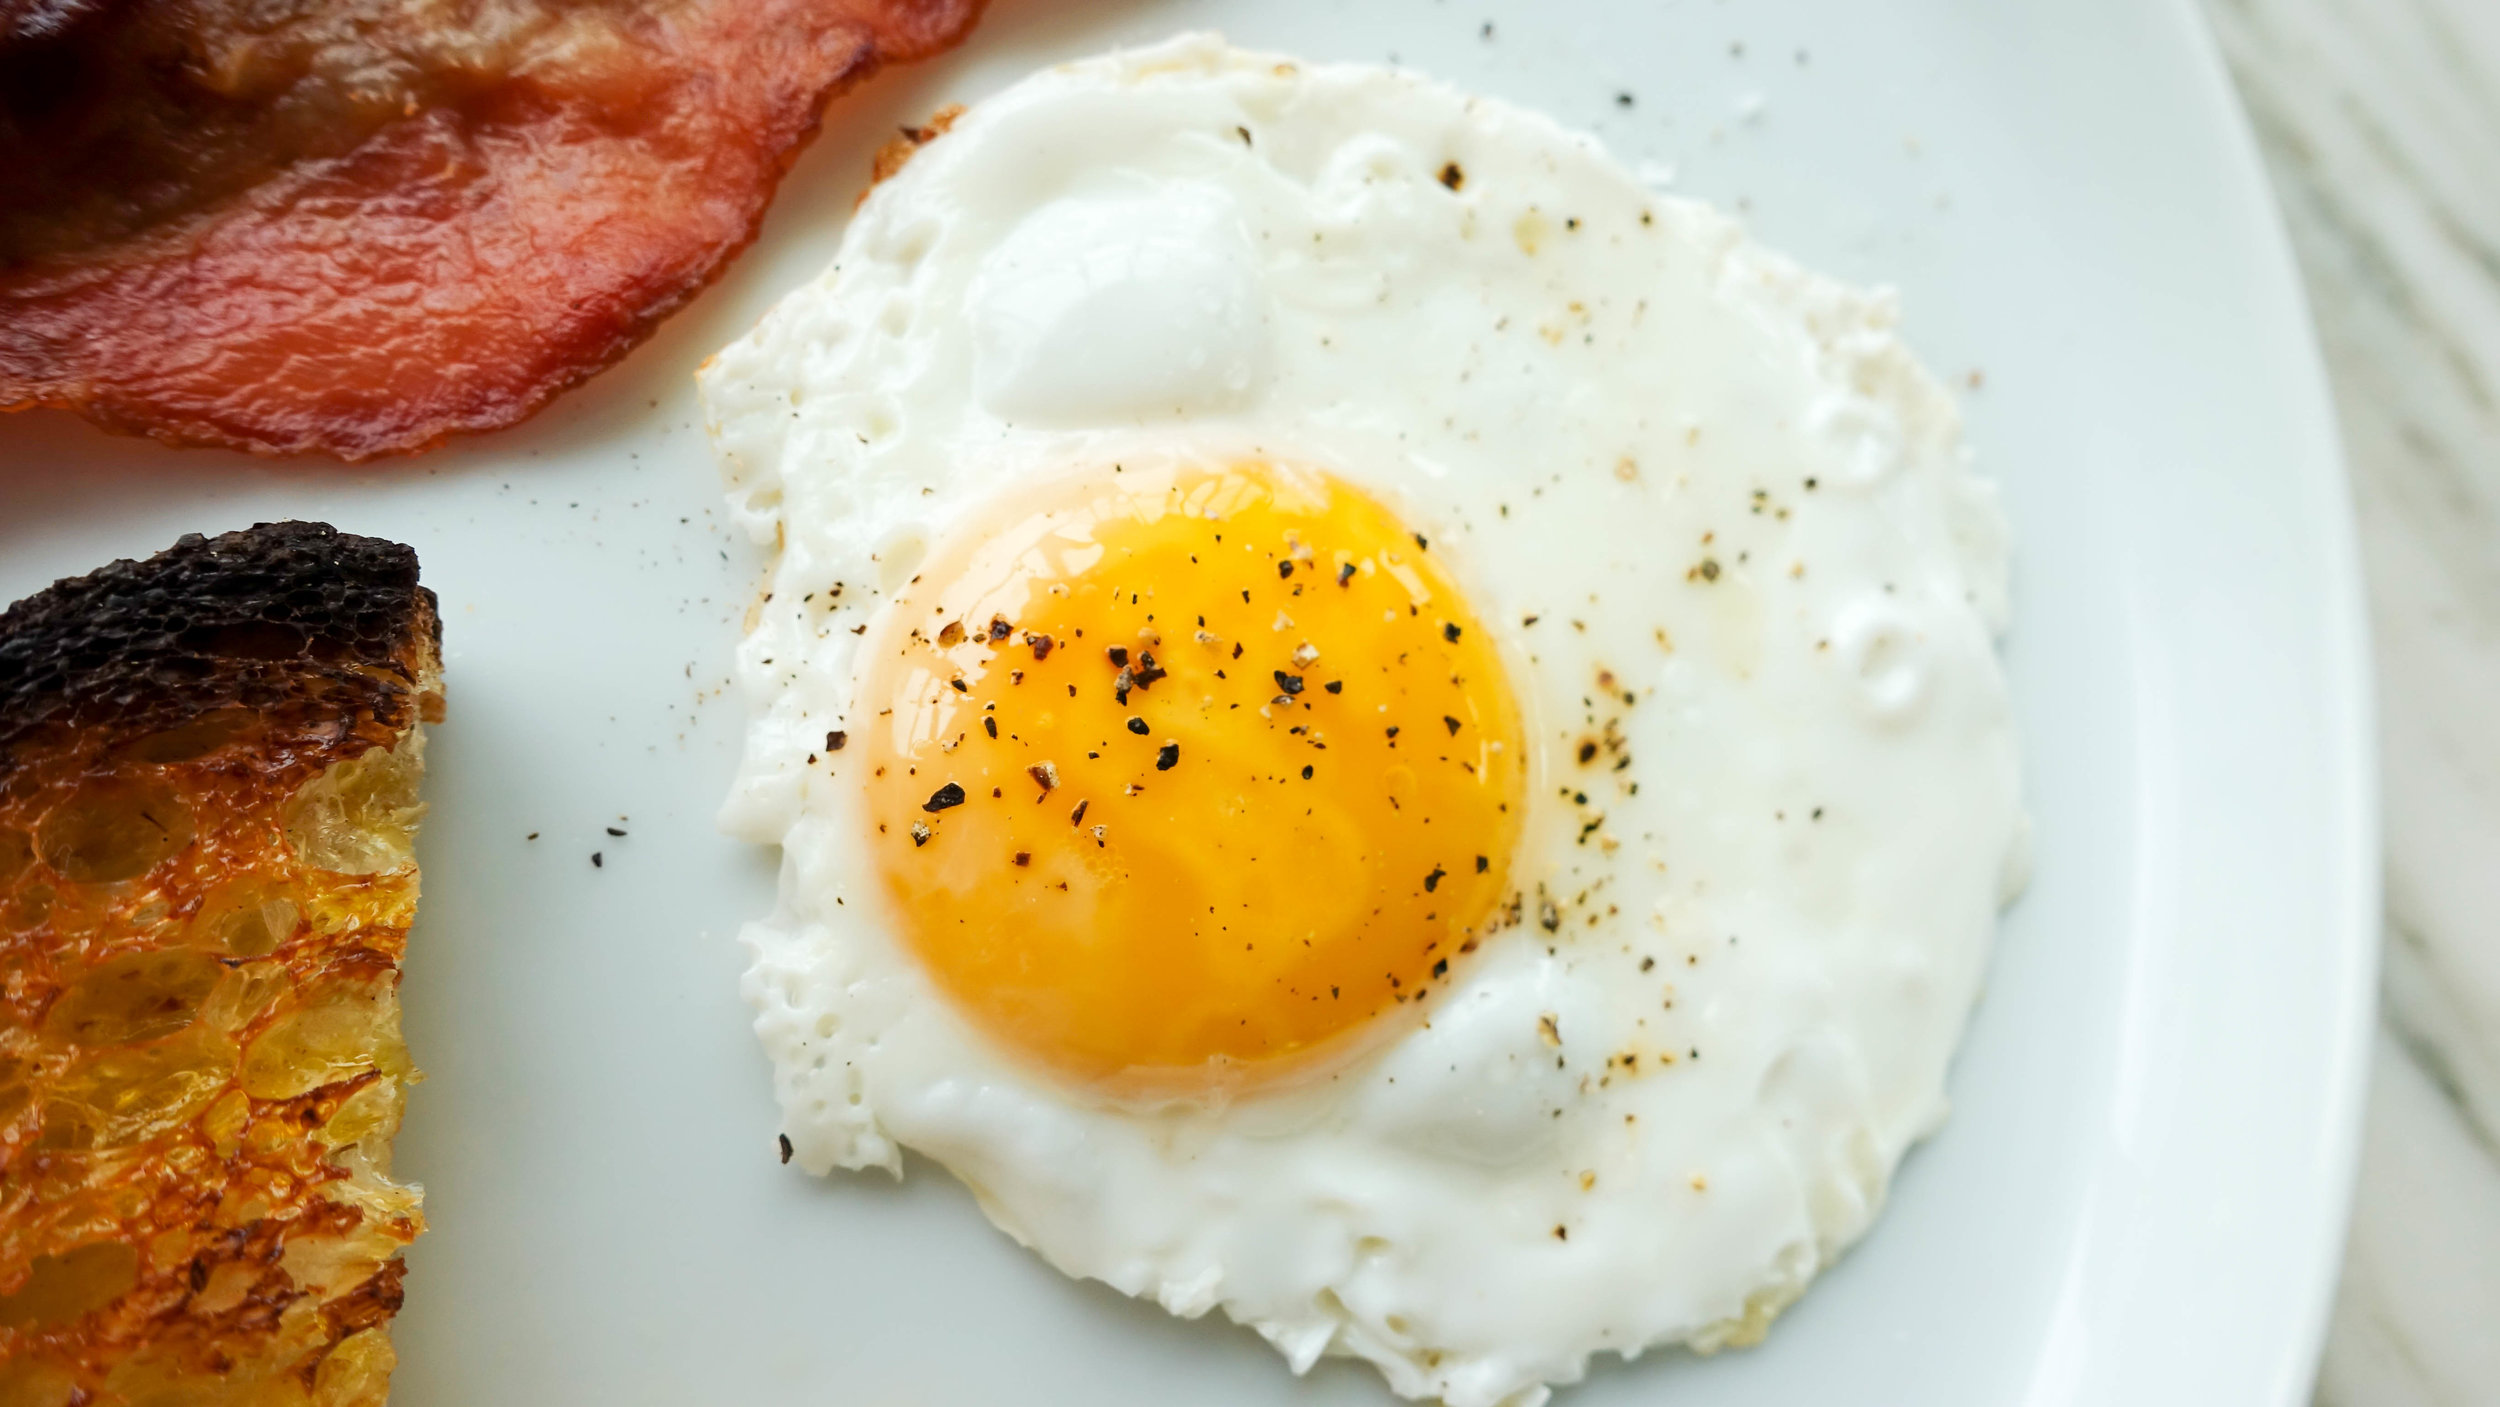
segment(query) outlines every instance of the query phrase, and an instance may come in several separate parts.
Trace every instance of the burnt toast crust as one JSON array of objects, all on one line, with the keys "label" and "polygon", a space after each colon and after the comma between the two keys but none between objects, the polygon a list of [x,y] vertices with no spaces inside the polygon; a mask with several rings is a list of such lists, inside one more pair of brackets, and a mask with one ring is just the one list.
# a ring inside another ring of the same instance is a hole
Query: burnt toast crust
[{"label": "burnt toast crust", "polygon": [[396,983],[418,882],[411,849],[422,722],[440,718],[438,611],[408,548],[306,522],[180,540],[169,552],[64,581],[0,613],[0,1404],[66,1407],[163,1400],[380,1407],[393,1361],[386,1325],[401,1302],[399,1253],[422,1227],[417,1190],[389,1178],[390,1145],[413,1069],[399,1035]]},{"label": "burnt toast crust", "polygon": [[66,579],[0,612],[0,776],[11,770],[21,749],[96,740],[99,731],[125,738],[172,727],[219,708],[242,707],[273,721],[321,723],[352,717],[371,741],[388,741],[410,725],[420,672],[439,654],[439,626],[436,597],[420,584],[414,550],[386,540],[340,533],[327,524],[286,521],[210,538],[192,534],[146,562],[123,559],[85,576]]}]

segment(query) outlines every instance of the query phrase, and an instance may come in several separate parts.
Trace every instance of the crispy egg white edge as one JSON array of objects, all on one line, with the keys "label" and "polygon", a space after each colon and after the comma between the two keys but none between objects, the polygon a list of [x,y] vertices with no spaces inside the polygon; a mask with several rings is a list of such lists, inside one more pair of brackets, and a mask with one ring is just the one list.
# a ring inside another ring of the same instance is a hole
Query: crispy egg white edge
[{"label": "crispy egg white edge", "polygon": [[[1296,65],[1193,37],[1048,72],[977,108],[862,207],[835,267],[709,365],[701,377],[712,430],[738,516],[766,547],[784,542],[786,467],[839,460],[841,429],[872,437],[891,408],[843,388],[879,382],[858,360],[905,349],[833,344],[838,329],[819,320],[825,310],[858,309],[871,330],[934,237],[912,205],[917,186],[941,178],[951,153],[1055,100],[1088,100],[1097,85],[1150,84],[1160,78],[1394,85],[1404,101],[1433,103],[1501,129],[1540,156],[1580,153],[1602,178],[1630,184],[1589,142],[1535,115],[1378,70]],[[848,679],[847,629],[868,614],[858,582],[826,641],[806,638],[820,621],[765,613],[740,651],[739,680],[757,712],[724,823],[735,835],[786,848],[780,910],[743,935],[756,960],[746,982],[802,1163],[811,1169],[900,1165],[896,1143],[854,1077],[828,1079],[821,1065],[829,1034],[801,991],[846,993],[846,1019],[872,1026],[931,1004],[925,987],[915,993],[808,913],[803,895],[825,892],[858,819],[834,794],[807,795],[806,744],[822,734],[823,708],[804,706],[791,687],[792,659],[820,677]],[[1977,632],[2000,630],[2006,613],[2006,534],[1989,485],[1967,474],[1952,402],[1895,337],[1891,298],[1854,292],[1745,242],[1735,226],[1702,205],[1639,195],[1677,235],[1717,259],[1716,295],[1758,319],[1807,333],[1814,373],[1826,384],[1813,413],[1835,422],[1872,416],[1898,433],[1881,452],[1942,483],[1941,510]],[[1636,1353],[1649,1338],[1617,1336],[1516,1360],[1496,1354],[1436,1354],[1344,1298],[1292,1314],[1227,1298],[1221,1264],[1178,1275],[1167,1266],[1089,1264],[1042,1239],[1033,1208],[1004,1204],[998,1159],[969,1146],[940,1152],[973,1185],[995,1221],[1063,1265],[1190,1314],[1220,1304],[1270,1337],[1299,1370],[1322,1350],[1358,1353],[1380,1365],[1398,1391],[1468,1403],[1535,1399],[1548,1384],[1576,1380],[1592,1347]],[[1743,1329],[1746,1314],[1777,1310],[1871,1221],[1900,1152],[1943,1118],[1941,1087],[1893,1112],[1865,1147],[1851,1150],[1832,1204],[1721,1317],[1670,1333],[1707,1346]],[[952,502],[882,522],[839,489],[816,486],[809,505],[826,552],[895,572]],[[2021,818],[2012,806],[2010,733],[2001,739],[2009,814],[1992,900],[2010,897],[2022,880]],[[953,1091],[968,1108],[990,1097],[1029,1097],[1014,1070],[980,1069],[996,1086]],[[1044,437],[1022,449],[1037,466],[1079,441]],[[1502,978],[1532,987],[1545,975],[1528,961]],[[775,579],[776,600],[806,583],[784,570]],[[1017,1150],[1046,1165],[1048,1145]],[[1958,1034],[1964,991],[1945,1043]],[[806,390],[787,378],[795,362]]]}]

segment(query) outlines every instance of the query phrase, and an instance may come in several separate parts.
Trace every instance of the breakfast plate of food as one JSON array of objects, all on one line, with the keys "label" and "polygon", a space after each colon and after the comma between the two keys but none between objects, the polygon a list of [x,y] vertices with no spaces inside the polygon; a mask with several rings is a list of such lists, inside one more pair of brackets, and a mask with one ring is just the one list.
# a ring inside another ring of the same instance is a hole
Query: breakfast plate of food
[{"label": "breakfast plate of food", "polygon": [[211,3],[0,7],[0,150],[41,151],[1,178],[0,655],[0,1407],[141,1403],[1568,1403],[2305,1401],[2340,1245],[2374,975],[2375,807],[2351,514],[2307,316],[2245,126],[2195,13],[2167,0],[1980,13],[1938,0],[1712,6],[802,0],[427,9],[327,0],[279,16]]}]

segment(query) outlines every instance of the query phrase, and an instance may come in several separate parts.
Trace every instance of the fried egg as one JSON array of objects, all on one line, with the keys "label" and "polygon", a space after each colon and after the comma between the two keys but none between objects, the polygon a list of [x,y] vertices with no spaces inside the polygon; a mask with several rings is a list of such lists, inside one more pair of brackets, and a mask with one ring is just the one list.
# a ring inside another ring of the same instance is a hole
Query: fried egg
[{"label": "fried egg", "polygon": [[1654,195],[1589,140],[1533,113],[1380,67],[1302,64],[1195,36],[1041,72],[965,113],[864,200],[833,265],[705,367],[701,389],[735,513],[776,556],[737,658],[752,716],[724,824],[783,853],[778,907],[743,933],[790,1156],[809,1170],[888,1168],[915,1148],[969,1183],[988,1217],[1057,1266],[1192,1317],[1220,1307],[1304,1370],[1325,1353],[1369,1359],[1398,1393],[1472,1407],[1538,1402],[1600,1352],[1747,1344],[1873,1221],[1903,1151],[1940,1124],[1948,1066],[2025,854],[2016,747],[1994,641],[2006,614],[2007,539],[1990,485],[1969,470],[1952,401],[1896,337],[1893,300],[1805,272],[1703,205]]}]

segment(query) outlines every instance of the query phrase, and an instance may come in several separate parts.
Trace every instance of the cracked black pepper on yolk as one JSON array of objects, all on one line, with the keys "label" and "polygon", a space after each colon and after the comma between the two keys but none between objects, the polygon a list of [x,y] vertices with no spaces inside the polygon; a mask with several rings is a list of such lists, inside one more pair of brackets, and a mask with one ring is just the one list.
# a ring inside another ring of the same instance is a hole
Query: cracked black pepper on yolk
[{"label": "cracked black pepper on yolk", "polygon": [[1055,484],[937,547],[870,643],[845,770],[867,786],[871,845],[903,939],[957,1007],[988,1037],[1066,1076],[1111,1087],[1170,1092],[1278,1078],[1354,1047],[1425,995],[1500,917],[1526,787],[1519,712],[1494,645],[1424,540],[1379,501],[1330,475],[1252,460],[1216,468],[1121,469]]}]

